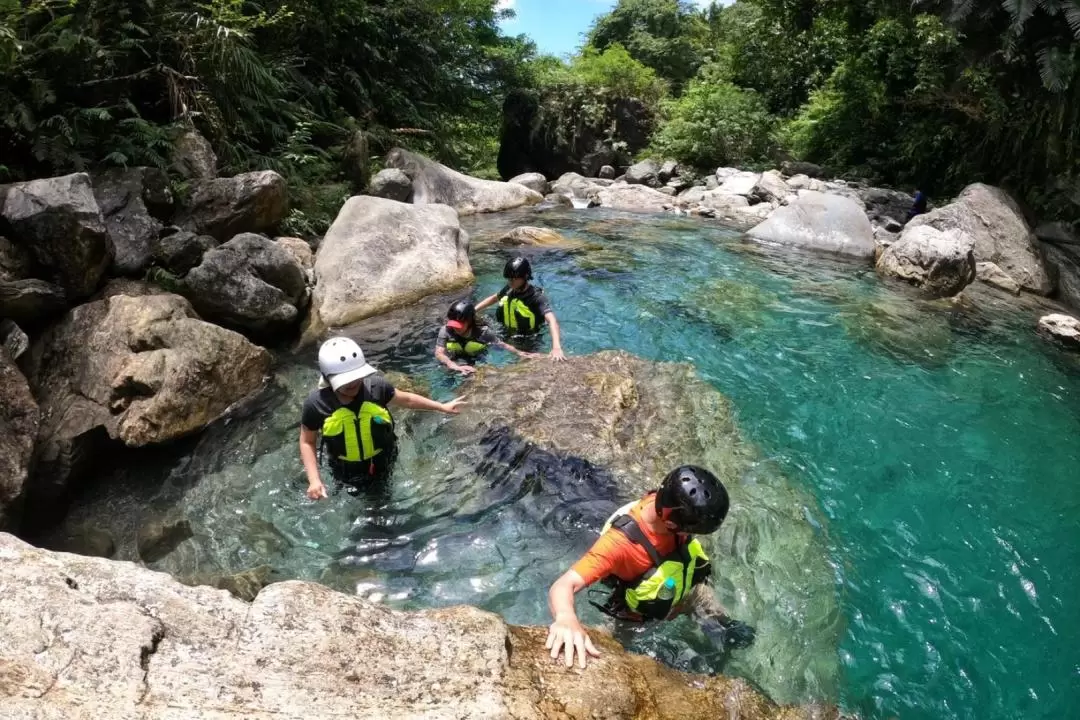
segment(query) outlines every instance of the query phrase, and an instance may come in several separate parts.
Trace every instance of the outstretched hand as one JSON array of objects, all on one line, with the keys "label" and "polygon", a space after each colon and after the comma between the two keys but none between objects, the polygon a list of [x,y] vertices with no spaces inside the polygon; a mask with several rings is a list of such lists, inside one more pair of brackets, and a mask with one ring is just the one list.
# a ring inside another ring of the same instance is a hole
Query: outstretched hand
[{"label": "outstretched hand", "polygon": [[728,619],[724,620],[708,620],[701,625],[704,632],[724,649],[737,649],[749,647],[753,644],[756,638],[756,631],[754,627],[741,621]]},{"label": "outstretched hand", "polygon": [[443,403],[441,408],[444,413],[456,415],[460,413],[460,407],[467,404],[463,398],[457,398],[446,403]]},{"label": "outstretched hand", "polygon": [[550,650],[550,656],[553,662],[557,662],[560,652],[564,655],[564,665],[568,668],[573,666],[576,652],[579,667],[585,669],[588,655],[599,657],[600,653],[595,647],[581,623],[576,618],[556,619],[549,628],[549,632],[546,640],[545,647]]}]

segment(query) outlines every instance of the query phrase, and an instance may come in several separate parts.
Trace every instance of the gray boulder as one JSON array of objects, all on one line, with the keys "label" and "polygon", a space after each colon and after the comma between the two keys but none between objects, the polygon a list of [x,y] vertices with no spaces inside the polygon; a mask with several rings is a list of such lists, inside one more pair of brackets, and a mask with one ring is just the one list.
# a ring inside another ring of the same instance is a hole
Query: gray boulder
[{"label": "gray boulder", "polygon": [[285,218],[288,208],[287,187],[285,179],[273,170],[246,173],[229,178],[220,178],[201,182],[196,185],[189,201],[177,221],[177,225],[196,233],[210,235],[222,242],[239,234],[249,232],[270,232]]},{"label": "gray boulder", "polygon": [[396,168],[385,168],[375,175],[370,184],[367,194],[400,202],[409,202],[412,196],[413,190],[412,181],[403,171]]},{"label": "gray boulder", "polygon": [[184,294],[201,316],[264,340],[277,339],[298,324],[301,310],[307,302],[307,283],[305,271],[289,251],[266,237],[246,232],[207,252],[198,266],[189,271],[184,280]]},{"label": "gray boulder", "polygon": [[614,179],[616,175],[616,171],[614,167],[610,165],[605,165],[600,168],[598,173],[598,177],[602,179]]},{"label": "gray boulder", "polygon": [[93,176],[93,192],[104,218],[114,249],[113,272],[119,275],[137,275],[143,272],[152,259],[154,243],[163,227],[162,221],[170,221],[173,210],[173,199],[166,174],[154,168],[141,167],[129,169],[113,169]]},{"label": "gray boulder", "polygon": [[942,232],[930,227],[914,227],[906,230],[897,241],[884,250],[876,266],[879,275],[901,279],[918,287],[932,297],[949,297],[957,294],[976,278],[976,266],[973,252],[974,239],[957,230]]},{"label": "gray boulder", "polygon": [[78,173],[66,176],[37,180],[0,187],[0,232],[27,250],[48,278],[64,289],[69,299],[73,301],[88,297],[97,289],[113,259],[113,249],[87,173]]},{"label": "gray boulder", "polygon": [[198,181],[215,179],[217,175],[217,158],[209,141],[198,132],[193,129],[187,129],[178,135],[173,142],[170,167],[173,173],[185,179]]},{"label": "gray boulder", "polygon": [[914,197],[907,193],[891,189],[870,187],[856,189],[855,192],[865,206],[866,212],[872,223],[884,227],[888,227],[893,224],[897,225],[906,218],[907,214],[914,202]]},{"label": "gray boulder", "polygon": [[790,177],[800,175],[804,175],[810,178],[820,178],[824,177],[825,173],[824,169],[819,165],[810,162],[794,161],[786,161],[782,163],[781,170],[784,175]]},{"label": "gray boulder", "polygon": [[8,318],[0,318],[0,351],[6,352],[9,358],[13,360],[19,359],[29,348],[30,344],[29,337],[14,321]]},{"label": "gray boulder", "polygon": [[207,252],[218,245],[218,240],[208,235],[201,235],[185,230],[179,230],[157,239],[154,244],[153,261],[158,265],[173,274],[181,277],[185,275],[193,268],[199,265]]},{"label": "gray boulder", "polygon": [[314,267],[314,252],[310,244],[302,238],[290,237],[279,237],[274,239],[276,244],[290,254],[300,267],[306,271],[313,271]]},{"label": "gray boulder", "polygon": [[582,199],[587,199],[594,196],[601,188],[612,186],[615,181],[597,178],[587,178],[577,173],[569,172],[559,177],[551,186],[552,192]]},{"label": "gray boulder", "polygon": [[674,198],[644,185],[627,185],[615,185],[597,190],[594,195],[601,207],[634,212],[651,213],[658,213],[666,211],[672,207]]},{"label": "gray boulder", "polygon": [[387,155],[386,166],[401,170],[411,179],[413,186],[412,202],[419,205],[434,204],[448,205],[462,215],[467,214],[494,212],[540,203],[543,198],[542,194],[518,184],[484,180],[465,175],[420,155],[396,147]]},{"label": "gray boulder", "polygon": [[327,328],[344,326],[431,295],[469,285],[475,279],[468,259],[469,237],[461,228],[457,213],[446,205],[413,205],[367,196],[355,196],[347,201],[320,244],[315,259],[315,288],[305,341],[315,341]]},{"label": "gray boulder", "polygon": [[644,707],[655,720],[713,720],[735,715],[752,720],[838,720],[837,708],[777,706],[744,680],[676,672],[643,655],[628,653],[603,630],[592,633],[602,656],[582,672],[550,662],[544,644],[547,629],[509,626],[496,614],[464,606],[403,613],[311,582],[286,581],[244,591],[251,603],[207,586],[188,587],[167,575],[131,563],[49,552],[0,533],[0,585],[5,591],[0,617],[5,717],[14,719],[129,720],[169,719],[244,720],[347,718],[429,720],[464,718],[481,720],[616,719],[639,717]]},{"label": "gray boulder", "polygon": [[238,334],[200,320],[186,299],[169,293],[137,297],[119,295],[78,306],[36,340],[29,357],[27,374],[43,414],[35,455],[35,469],[27,498],[47,507],[83,476],[102,451],[100,442],[107,437],[133,448],[168,441],[196,432],[223,413],[233,403],[260,389],[272,356]]},{"label": "gray boulder", "polygon": [[981,262],[976,264],[976,270],[977,278],[982,282],[1015,295],[1019,295],[1021,291],[1019,284],[1010,276],[994,263],[986,262]]},{"label": "gray boulder", "polygon": [[1060,300],[1075,310],[1080,311],[1080,246],[1043,243],[1042,248],[1042,254],[1046,261],[1048,268],[1052,270],[1057,280],[1057,295]]},{"label": "gray boulder", "polygon": [[959,230],[975,239],[974,255],[977,262],[991,262],[996,264],[1025,290],[1045,295],[1053,291],[1054,286],[1044,266],[1036,239],[1017,205],[1008,194],[998,188],[983,184],[968,185],[954,202],[913,219],[907,227],[929,226],[942,231]]},{"label": "gray boulder", "polygon": [[1044,337],[1070,349],[1080,350],[1080,319],[1064,314],[1051,314],[1040,318],[1037,327],[1037,332]]},{"label": "gray boulder", "polygon": [[6,351],[0,346],[0,529],[17,528],[22,497],[30,468],[34,444],[38,434],[40,418],[39,410],[25,378]]},{"label": "gray boulder", "polygon": [[515,183],[526,187],[545,196],[550,190],[550,184],[542,173],[525,173],[517,176],[509,180],[510,183]]},{"label": "gray boulder", "polygon": [[748,235],[759,240],[871,260],[875,258],[876,249],[873,230],[862,208],[848,198],[809,191],[802,191],[797,200],[772,212],[765,221],[749,230]]},{"label": "gray boulder", "polygon": [[668,159],[661,164],[658,173],[659,178],[662,183],[667,183],[677,176],[680,172],[680,168],[677,161]]},{"label": "gray boulder", "polygon": [[31,276],[32,268],[32,259],[28,251],[5,237],[0,236],[0,281],[7,281],[24,279]]},{"label": "gray boulder", "polygon": [[627,183],[633,185],[645,185],[652,188],[659,188],[663,183],[659,177],[660,165],[655,160],[649,159],[633,165],[627,169],[625,176]]},{"label": "gray boulder", "polygon": [[33,328],[41,325],[63,312],[66,308],[66,301],[64,291],[57,286],[41,280],[25,279],[26,280],[0,281],[0,317],[10,318],[25,328]]},{"label": "gray boulder", "polygon": [[749,195],[757,202],[779,204],[785,201],[791,190],[777,171],[769,171],[760,175],[756,184]]},{"label": "gray boulder", "polygon": [[761,174],[750,172],[738,172],[724,179],[719,188],[721,192],[749,197],[753,196],[755,190],[761,178]]}]

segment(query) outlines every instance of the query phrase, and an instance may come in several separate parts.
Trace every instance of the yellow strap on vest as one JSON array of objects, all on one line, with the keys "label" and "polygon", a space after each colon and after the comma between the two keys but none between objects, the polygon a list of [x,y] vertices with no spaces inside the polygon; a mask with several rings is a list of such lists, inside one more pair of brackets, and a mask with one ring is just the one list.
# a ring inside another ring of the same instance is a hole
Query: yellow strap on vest
[{"label": "yellow strap on vest", "polygon": [[384,450],[375,447],[372,435],[372,423],[376,417],[392,425],[392,418],[386,409],[372,402],[363,402],[358,415],[347,408],[339,408],[324,420],[322,433],[326,437],[344,436],[345,454],[338,459],[353,462],[370,459]]},{"label": "yellow strap on vest", "polygon": [[518,320],[519,316],[528,321],[529,326],[528,330],[535,330],[537,321],[536,316],[523,301],[517,298],[511,298],[508,296],[504,296],[499,303],[502,310],[503,324],[512,330],[518,330]]},{"label": "yellow strap on vest", "polygon": [[457,354],[463,354],[471,356],[477,355],[487,350],[487,345],[473,340],[469,340],[463,346],[460,342],[454,341],[446,342],[446,351]]}]

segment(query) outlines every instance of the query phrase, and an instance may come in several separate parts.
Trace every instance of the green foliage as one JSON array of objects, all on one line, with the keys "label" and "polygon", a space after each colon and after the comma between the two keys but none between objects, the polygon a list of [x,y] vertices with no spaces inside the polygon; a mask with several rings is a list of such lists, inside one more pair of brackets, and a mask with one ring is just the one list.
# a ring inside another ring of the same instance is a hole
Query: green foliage
[{"label": "green foliage", "polygon": [[667,93],[667,86],[657,75],[655,71],[634,59],[620,43],[614,43],[601,52],[592,46],[586,46],[580,55],[573,60],[570,70],[572,77],[586,87],[598,92],[612,96],[640,99],[650,106],[656,106]]},{"label": "green foliage", "polygon": [[665,121],[654,137],[651,153],[656,156],[673,158],[690,166],[715,168],[719,166],[754,163],[763,159],[769,152],[773,121],[762,100],[755,92],[742,89],[729,82],[708,79],[711,74],[707,68],[703,78],[692,82],[683,96],[664,105]]}]

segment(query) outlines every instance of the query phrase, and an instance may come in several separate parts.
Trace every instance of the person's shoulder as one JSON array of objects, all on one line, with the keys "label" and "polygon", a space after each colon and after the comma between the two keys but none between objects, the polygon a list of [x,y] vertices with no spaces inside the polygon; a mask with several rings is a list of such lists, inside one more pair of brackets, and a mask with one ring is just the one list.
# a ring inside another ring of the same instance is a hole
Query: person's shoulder
[{"label": "person's shoulder", "polygon": [[364,386],[369,389],[375,389],[388,388],[393,389],[394,387],[388,378],[380,372],[378,371],[364,379]]},{"label": "person's shoulder", "polygon": [[438,339],[445,340],[449,338],[449,331],[446,325],[444,324],[440,326],[438,333]]},{"label": "person's shoulder", "polygon": [[336,396],[333,390],[328,386],[326,387],[318,387],[309,392],[304,402],[304,406],[310,406],[329,405]]},{"label": "person's shoulder", "polygon": [[511,287],[507,284],[502,287],[496,294],[497,297],[501,298],[509,294]]}]

